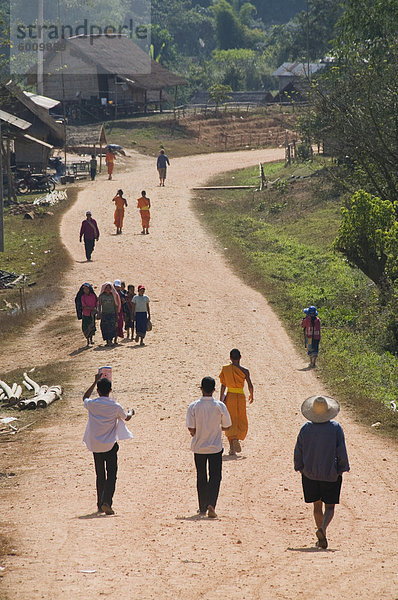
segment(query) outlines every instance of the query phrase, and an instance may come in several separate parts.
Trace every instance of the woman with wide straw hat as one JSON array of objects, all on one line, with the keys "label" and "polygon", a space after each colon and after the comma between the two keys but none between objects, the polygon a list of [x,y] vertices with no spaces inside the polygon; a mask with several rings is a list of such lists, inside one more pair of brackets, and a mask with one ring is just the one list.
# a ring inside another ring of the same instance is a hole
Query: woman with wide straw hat
[{"label": "woman with wide straw hat", "polygon": [[333,420],[340,411],[339,403],[334,399],[321,395],[317,395],[306,399],[301,406],[301,412],[308,421],[301,427],[294,450],[294,468],[302,474],[302,484],[305,502],[313,504],[316,527],[317,547],[326,549],[328,545],[326,531],[334,515],[335,504],[339,503],[340,493],[342,482],[342,473],[350,470],[343,429],[339,423]]}]

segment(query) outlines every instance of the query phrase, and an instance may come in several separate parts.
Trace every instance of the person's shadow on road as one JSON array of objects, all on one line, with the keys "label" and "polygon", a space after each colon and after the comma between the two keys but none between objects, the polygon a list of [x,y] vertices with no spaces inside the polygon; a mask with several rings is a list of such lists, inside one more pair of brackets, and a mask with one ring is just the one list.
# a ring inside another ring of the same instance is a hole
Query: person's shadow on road
[{"label": "person's shadow on road", "polygon": [[90,349],[90,347],[88,346],[84,346],[75,350],[68,354],[72,357],[78,355],[85,351]]},{"label": "person's shadow on road", "polygon": [[296,548],[288,547],[287,550],[290,551],[294,552],[311,553],[324,552],[328,552],[333,553],[338,551],[338,549],[333,549],[329,548],[327,549],[323,549],[313,546],[315,547],[300,547]]},{"label": "person's shadow on road", "polygon": [[88,520],[93,519],[102,518],[106,517],[105,513],[96,512],[85,515],[74,517],[80,520]]}]

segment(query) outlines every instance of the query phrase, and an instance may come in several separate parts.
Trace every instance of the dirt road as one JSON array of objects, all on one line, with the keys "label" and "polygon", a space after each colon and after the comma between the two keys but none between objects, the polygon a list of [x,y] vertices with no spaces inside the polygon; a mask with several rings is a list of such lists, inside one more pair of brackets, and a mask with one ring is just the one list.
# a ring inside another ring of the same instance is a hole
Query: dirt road
[{"label": "dirt road", "polygon": [[[65,397],[62,420],[26,434],[32,455],[24,457],[21,444],[2,444],[4,469],[17,472],[1,490],[3,519],[14,540],[15,553],[5,558],[1,587],[11,600],[96,600],[103,597],[148,600],[222,600],[353,599],[398,599],[397,487],[398,455],[396,447],[373,435],[343,410],[338,417],[345,430],[352,471],[344,478],[341,502],[329,532],[330,550],[316,551],[311,509],[303,504],[300,478],[292,469],[292,453],[298,429],[303,421],[299,408],[303,399],[321,390],[316,374],[304,370],[306,359],[298,354],[265,299],[240,281],[227,264],[228,249],[220,248],[199,223],[190,206],[190,188],[219,172],[281,157],[282,152],[266,150],[184,158],[172,161],[166,187],[158,189],[154,160],[135,156],[130,173],[116,174],[113,182],[102,180],[88,184],[62,222],[61,233],[75,263],[63,281],[65,299],[4,358],[3,368],[67,358],[74,364],[74,384]],[[240,459],[225,458],[217,520],[196,520],[196,495],[193,462],[184,420],[187,404],[199,396],[199,379],[208,373],[216,377],[234,345],[242,350],[244,365],[249,366],[255,387],[255,403],[249,407],[249,433]],[[85,352],[78,323],[60,339],[51,333],[73,309],[73,297],[82,281],[101,282],[118,277],[134,284],[145,283],[151,300],[154,328],[143,349],[130,341],[110,350],[104,350],[97,332],[97,346]],[[86,420],[81,398],[99,365],[113,365],[115,397],[125,406],[133,406],[137,413],[130,425],[135,439],[120,444],[118,481],[114,501],[115,517],[96,516],[93,458],[81,443]],[[89,207],[100,224],[101,238],[90,264],[84,262],[84,251],[78,240],[80,222]],[[129,200],[123,236],[114,235],[112,199],[120,186]],[[135,200],[144,187],[153,203],[150,236],[142,236]]]}]

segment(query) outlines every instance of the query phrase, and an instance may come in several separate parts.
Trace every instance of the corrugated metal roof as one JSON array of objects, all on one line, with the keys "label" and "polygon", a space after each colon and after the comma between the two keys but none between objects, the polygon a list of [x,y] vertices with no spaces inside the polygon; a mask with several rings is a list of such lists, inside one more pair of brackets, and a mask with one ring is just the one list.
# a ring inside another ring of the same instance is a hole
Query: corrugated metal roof
[{"label": "corrugated metal roof", "polygon": [[49,110],[50,109],[60,104],[60,101],[44,96],[32,93],[33,92],[24,91],[23,93],[31,99],[36,104],[45,108]]},{"label": "corrugated metal roof", "polygon": [[5,122],[18,128],[24,130],[33,125],[29,122],[16,116],[9,113],[3,110],[0,110],[0,119]]},{"label": "corrugated metal roof", "polygon": [[51,149],[55,147],[50,144],[34,137],[28,134],[24,134],[24,137],[38,144],[42,145]]},{"label": "corrugated metal roof", "polygon": [[[284,62],[278,69],[271,74],[274,76],[280,77],[282,76],[287,77],[291,77],[308,76],[308,67],[307,63],[292,62],[294,63]],[[325,63],[309,63],[309,71],[311,75],[325,68]]]}]

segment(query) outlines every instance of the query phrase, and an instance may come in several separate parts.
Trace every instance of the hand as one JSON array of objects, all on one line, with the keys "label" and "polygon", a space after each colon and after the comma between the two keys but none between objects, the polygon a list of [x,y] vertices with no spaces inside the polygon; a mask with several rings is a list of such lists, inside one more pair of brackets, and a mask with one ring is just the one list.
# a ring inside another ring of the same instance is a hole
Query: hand
[{"label": "hand", "polygon": [[99,373],[97,373],[95,374],[94,383],[96,383],[101,379],[102,375]]},{"label": "hand", "polygon": [[82,238],[80,238],[79,242],[81,243],[82,242]]},{"label": "hand", "polygon": [[135,415],[135,411],[132,407],[131,409],[128,409],[128,415],[132,415],[131,416]]},{"label": "hand", "polygon": [[249,396],[249,404],[252,404],[254,400],[253,396],[254,395],[250,393]]}]

